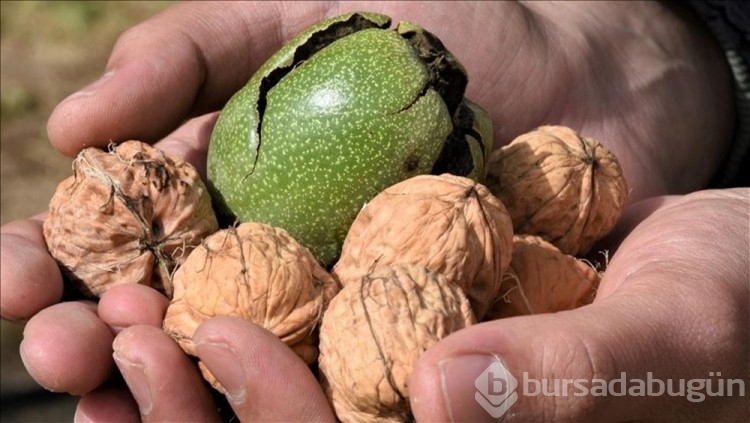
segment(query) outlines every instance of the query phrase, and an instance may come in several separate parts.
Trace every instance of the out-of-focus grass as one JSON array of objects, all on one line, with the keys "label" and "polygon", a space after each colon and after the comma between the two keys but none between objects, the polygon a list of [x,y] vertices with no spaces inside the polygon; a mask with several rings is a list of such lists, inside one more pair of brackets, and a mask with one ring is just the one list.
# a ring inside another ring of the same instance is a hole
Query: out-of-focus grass
[{"label": "out-of-focus grass", "polygon": [[[98,78],[103,71],[110,52],[120,34],[126,29],[164,9],[171,2],[125,1],[118,2],[64,1],[1,1],[0,6],[0,223],[4,224],[10,221],[35,214],[45,209],[58,182],[71,174],[71,158],[63,157],[49,145],[46,134],[46,122],[53,108],[66,96]],[[22,326],[3,321],[0,327],[0,421],[71,421],[76,400],[65,395],[54,395],[42,392],[25,371],[18,354]]]},{"label": "out-of-focus grass", "polygon": [[168,1],[3,1],[0,19],[0,35],[13,34],[29,37],[38,42],[77,42],[94,34],[111,40],[124,29],[141,20],[162,10],[172,2]]},{"label": "out-of-focus grass", "polygon": [[[165,8],[170,2],[145,2],[43,1],[2,1],[0,5],[0,35],[3,41],[3,69],[4,81],[1,100],[3,122],[38,109],[45,111],[59,99],[62,89],[68,89],[81,78],[101,72],[108,52],[121,32],[135,23]],[[79,76],[66,75],[65,81],[57,81],[53,77],[46,81],[38,81],[39,77],[45,77],[44,71],[57,75],[60,70],[50,69],[49,65],[57,65],[67,69],[74,68]],[[25,69],[33,69],[32,75],[37,78],[16,78]],[[37,66],[45,66],[45,70],[38,71]]]},{"label": "out-of-focus grass", "polygon": [[1,203],[0,224],[35,213],[45,209],[57,182],[70,173],[70,158],[62,157],[49,146],[46,136],[46,121],[56,104],[69,94],[97,79],[104,69],[110,52],[118,36],[128,28],[164,9],[171,2],[143,2],[139,1],[117,2],[53,2],[1,1],[0,6],[0,118],[0,147],[2,158],[0,165]]}]

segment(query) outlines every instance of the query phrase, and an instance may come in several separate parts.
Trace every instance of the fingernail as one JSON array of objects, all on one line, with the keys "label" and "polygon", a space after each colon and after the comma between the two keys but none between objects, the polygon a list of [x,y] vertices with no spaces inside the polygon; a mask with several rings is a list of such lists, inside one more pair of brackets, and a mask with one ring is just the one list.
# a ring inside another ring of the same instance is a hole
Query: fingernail
[{"label": "fingernail", "polygon": [[67,97],[63,102],[67,102],[67,101],[82,97],[86,97],[94,95],[101,87],[105,83],[114,75],[114,70],[109,70],[102,75],[98,80],[92,83]]},{"label": "fingernail", "polygon": [[507,369],[499,356],[485,355],[464,355],[443,360],[439,364],[443,397],[451,422],[469,422],[498,421],[518,399],[517,386],[517,380]]},{"label": "fingernail", "polygon": [[138,405],[140,411],[143,416],[147,416],[151,412],[153,405],[151,390],[143,364],[134,362],[115,352],[113,355],[114,359]]},{"label": "fingernail", "polygon": [[195,347],[200,358],[203,363],[217,379],[226,392],[226,395],[229,401],[236,404],[242,403],[246,400],[247,393],[244,370],[241,365],[236,353],[230,347],[224,343],[219,341],[196,343]]}]

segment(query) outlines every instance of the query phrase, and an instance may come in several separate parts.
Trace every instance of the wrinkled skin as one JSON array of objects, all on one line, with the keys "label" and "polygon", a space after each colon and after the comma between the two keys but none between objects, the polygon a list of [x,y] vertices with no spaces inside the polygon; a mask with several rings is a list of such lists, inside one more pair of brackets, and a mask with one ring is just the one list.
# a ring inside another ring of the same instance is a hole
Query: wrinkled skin
[{"label": "wrinkled skin", "polygon": [[[539,125],[552,122],[576,128],[601,141],[619,157],[632,192],[618,235],[626,239],[612,257],[594,304],[557,315],[525,316],[477,325],[458,332],[433,346],[420,360],[409,382],[413,411],[418,420],[431,421],[490,419],[474,400],[474,379],[491,361],[485,354],[498,354],[516,376],[529,371],[530,377],[607,378],[653,372],[663,378],[707,377],[709,370],[750,383],[748,372],[748,189],[682,194],[703,189],[720,164],[730,142],[733,118],[731,79],[720,48],[690,15],[665,8],[664,3],[542,3],[481,2],[469,4],[268,2],[255,4],[180,4],[124,34],[112,52],[107,77],[62,102],[50,118],[48,130],[52,144],[71,157],[86,144],[133,139],[150,140],[203,168],[207,140],[215,115],[202,115],[217,109],[275,49],[314,21],[348,10],[365,8],[390,15],[395,21],[411,19],[436,32],[457,55],[470,73],[469,97],[490,108],[498,146]],[[43,387],[83,395],[75,417],[80,421],[119,418],[126,420],[218,420],[215,406],[198,373],[178,347],[159,328],[166,300],[148,287],[130,286],[108,292],[97,306],[85,302],[59,303],[63,283],[55,264],[43,248],[40,216],[2,227],[2,318],[28,321],[21,349],[28,370]],[[228,389],[230,404],[241,420],[330,421],[334,417],[312,373],[283,343],[258,327],[230,318],[215,318],[203,324],[195,334],[199,357]],[[558,421],[614,421],[652,419],[667,421],[739,421],[748,414],[746,397],[710,397],[696,404],[678,397],[537,397],[521,397],[505,420]],[[128,385],[102,386],[119,369]],[[177,128],[189,116],[201,116]]]}]

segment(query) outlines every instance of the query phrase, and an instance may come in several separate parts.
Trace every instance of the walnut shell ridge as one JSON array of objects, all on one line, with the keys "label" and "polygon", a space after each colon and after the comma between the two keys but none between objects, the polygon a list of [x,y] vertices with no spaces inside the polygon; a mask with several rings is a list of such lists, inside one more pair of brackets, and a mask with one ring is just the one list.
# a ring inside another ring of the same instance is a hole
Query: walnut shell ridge
[{"label": "walnut shell ridge", "polygon": [[558,247],[564,253],[577,256],[587,253],[595,242],[610,232],[621,215],[628,196],[628,188],[617,158],[608,150],[594,139],[582,137],[575,130],[561,126],[542,126],[535,130],[519,136],[506,146],[491,153],[486,185],[506,206],[512,219],[515,233],[538,235]]},{"label": "walnut shell ridge", "polygon": [[96,148],[89,148],[82,150],[72,164],[74,174],[60,183],[49,204],[49,214],[44,223],[43,231],[48,249],[72,283],[89,297],[101,296],[110,286],[135,283],[151,286],[172,297],[171,276],[176,266],[183,262],[192,249],[206,236],[219,229],[208,192],[196,170],[189,163],[140,141],[127,141],[106,151]]},{"label": "walnut shell ridge", "polygon": [[[317,360],[317,326],[328,303],[338,291],[338,283],[318,263],[309,251],[290,236],[285,230],[258,223],[250,222],[222,230],[208,237],[190,255],[174,276],[174,296],[167,309],[162,328],[176,340],[186,353],[195,356],[196,352],[192,338],[200,323],[214,316],[237,316],[254,323],[270,331],[288,345],[308,364]],[[204,377],[218,390],[223,390],[211,373],[201,364]]]},{"label": "walnut shell ridge", "polygon": [[359,278],[374,266],[403,263],[419,264],[443,275],[462,288],[470,300],[476,316],[481,320],[491,300],[498,292],[502,275],[510,262],[512,238],[512,223],[504,205],[484,186],[468,178],[448,174],[416,176],[391,186],[372,199],[360,212],[353,223],[343,244],[340,259],[331,272],[344,285]]},{"label": "walnut shell ridge", "polygon": [[526,235],[514,235],[513,250],[510,266],[504,277],[499,295],[486,314],[485,321],[514,316],[555,312],[574,309],[592,302],[599,284],[599,275],[590,265],[572,256],[563,253],[553,245],[536,236]]},{"label": "walnut shell ridge", "polygon": [[470,304],[460,288],[443,276],[424,267],[411,265],[396,265],[375,268],[365,275],[348,283],[332,301],[324,314],[321,326],[319,366],[323,386],[339,419],[344,422],[394,422],[413,421],[409,400],[408,383],[413,368],[424,351],[451,333],[472,325],[475,321]]}]

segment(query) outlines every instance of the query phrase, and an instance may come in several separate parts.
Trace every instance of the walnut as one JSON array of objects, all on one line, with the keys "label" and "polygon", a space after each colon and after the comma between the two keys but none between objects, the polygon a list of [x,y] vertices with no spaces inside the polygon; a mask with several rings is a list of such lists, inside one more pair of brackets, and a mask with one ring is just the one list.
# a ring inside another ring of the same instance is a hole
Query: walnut
[{"label": "walnut", "polygon": [[500,294],[486,315],[484,320],[491,320],[513,316],[555,312],[577,308],[592,301],[599,283],[599,274],[590,266],[584,262],[561,252],[554,246],[539,237],[527,235],[514,235],[513,252],[509,270],[504,276]]},{"label": "walnut", "polygon": [[428,175],[417,176],[394,185],[381,192],[360,211],[349,231],[343,245],[340,259],[332,271],[342,284],[360,277],[375,265],[406,263],[422,265],[442,274],[462,288],[470,300],[477,318],[482,318],[488,306],[488,300],[495,297],[499,289],[501,278],[510,261],[512,237],[512,223],[504,206],[482,185],[467,178],[445,174],[440,176]]},{"label": "walnut", "polygon": [[451,333],[473,324],[475,320],[468,301],[461,289],[443,276],[424,267],[411,265],[395,265],[388,267],[377,267],[355,281],[350,281],[331,302],[323,317],[320,335],[320,352],[319,361],[322,383],[339,419],[344,422],[390,421],[396,422],[412,421],[409,401],[408,382],[413,366],[424,351]]},{"label": "walnut", "polygon": [[101,296],[110,286],[136,283],[151,286],[171,297],[171,275],[176,267],[184,261],[190,251],[206,236],[219,229],[209,195],[197,172],[190,164],[139,141],[128,141],[107,151],[95,148],[84,149],[73,162],[74,175],[60,182],[49,206],[49,214],[44,223],[44,234],[49,251],[58,262],[66,275],[85,295],[92,297]]},{"label": "walnut", "polygon": [[589,251],[593,243],[611,231],[621,214],[628,196],[628,188],[619,164],[615,156],[595,140],[582,137],[572,129],[560,126],[543,126],[534,131],[519,136],[508,145],[491,153],[487,186],[505,205],[512,218],[515,233],[538,235],[555,245],[565,254],[582,255]]},{"label": "walnut", "polygon": [[[238,316],[268,329],[288,345],[307,363],[313,363],[317,357],[315,329],[328,302],[338,292],[338,284],[318,263],[307,249],[302,246],[284,230],[263,224],[250,222],[219,231],[208,237],[190,255],[174,276],[174,296],[167,309],[163,325],[164,330],[177,341],[186,353],[196,356],[192,338],[200,323],[214,316]],[[223,390],[210,372],[201,365],[204,377],[218,390]]]}]

